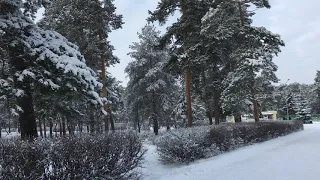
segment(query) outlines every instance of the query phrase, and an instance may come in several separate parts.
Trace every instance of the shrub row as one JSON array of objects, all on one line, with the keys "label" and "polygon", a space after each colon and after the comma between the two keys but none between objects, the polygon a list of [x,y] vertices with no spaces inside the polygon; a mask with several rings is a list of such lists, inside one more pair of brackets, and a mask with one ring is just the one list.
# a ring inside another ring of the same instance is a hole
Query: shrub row
[{"label": "shrub row", "polygon": [[247,145],[264,141],[298,131],[303,129],[303,124],[299,121],[279,121],[275,122],[267,121],[256,123],[250,123],[222,124],[218,126],[211,126],[197,127],[186,129],[180,129],[166,134],[158,138],[156,142],[158,152],[162,161],[168,163],[188,163],[198,159],[210,157]]},{"label": "shrub row", "polygon": [[48,140],[40,139],[33,142],[23,142],[19,140],[2,140],[0,143],[0,179],[32,180],[39,179],[47,180],[74,179],[138,179],[139,175],[136,168],[140,166],[143,159],[144,151],[139,137],[133,133],[113,133],[108,135],[92,136],[88,135],[80,137],[67,137],[59,139],[54,139]]}]

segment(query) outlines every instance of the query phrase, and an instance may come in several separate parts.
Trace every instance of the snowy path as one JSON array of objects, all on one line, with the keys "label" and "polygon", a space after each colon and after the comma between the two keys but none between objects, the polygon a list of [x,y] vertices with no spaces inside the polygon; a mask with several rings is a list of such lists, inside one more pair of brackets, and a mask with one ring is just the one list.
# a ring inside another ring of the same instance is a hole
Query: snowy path
[{"label": "snowy path", "polygon": [[305,125],[305,130],[301,132],[296,133],[258,144],[242,148],[229,153],[203,160],[198,161],[190,165],[179,166],[181,167],[163,165],[158,161],[154,146],[148,147],[149,151],[146,158],[146,162],[142,171],[145,174],[144,179],[149,180],[210,180],[214,179],[217,180],[290,180],[320,180],[320,124],[314,124],[312,125]]}]

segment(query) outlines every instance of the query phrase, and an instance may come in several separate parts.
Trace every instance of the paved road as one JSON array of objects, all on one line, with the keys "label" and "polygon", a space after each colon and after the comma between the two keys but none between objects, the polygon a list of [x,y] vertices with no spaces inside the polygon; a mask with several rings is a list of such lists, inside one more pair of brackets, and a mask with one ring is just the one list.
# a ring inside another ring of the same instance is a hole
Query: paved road
[{"label": "paved road", "polygon": [[201,160],[191,165],[179,167],[170,167],[151,162],[152,159],[147,162],[147,166],[144,171],[150,173],[144,179],[181,180],[264,180],[320,180],[320,124],[314,124],[312,125],[305,125],[305,130],[303,131],[258,144],[243,148],[238,150],[205,160]]}]

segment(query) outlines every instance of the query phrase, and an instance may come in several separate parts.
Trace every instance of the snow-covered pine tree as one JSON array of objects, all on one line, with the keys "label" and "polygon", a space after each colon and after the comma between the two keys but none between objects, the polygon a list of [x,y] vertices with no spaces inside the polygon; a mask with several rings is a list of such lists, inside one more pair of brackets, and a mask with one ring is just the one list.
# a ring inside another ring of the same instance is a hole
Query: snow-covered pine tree
[{"label": "snow-covered pine tree", "polygon": [[160,32],[156,31],[153,25],[146,25],[138,35],[141,42],[136,42],[129,47],[133,50],[129,54],[134,60],[128,64],[125,70],[131,80],[128,82],[127,91],[129,92],[128,103],[133,107],[131,108],[135,114],[134,116],[138,116],[139,112],[143,112],[143,118],[147,118],[152,120],[154,132],[156,135],[158,134],[159,122],[169,119],[169,113],[171,101],[170,100],[171,93],[175,91],[175,81],[174,77],[165,71],[164,68],[169,58],[168,50],[159,50],[155,49],[159,42]]},{"label": "snow-covered pine tree", "polygon": [[[120,62],[119,60],[113,53],[114,48],[108,40],[109,35],[112,30],[120,29],[123,23],[122,16],[115,13],[116,8],[114,4],[114,0],[59,0],[51,0],[53,1],[52,5],[47,8],[45,12],[44,17],[39,24],[45,28],[54,30],[60,33],[79,46],[79,50],[84,56],[89,67],[93,69],[96,73],[100,71],[102,81],[106,81],[105,79],[106,75],[105,68]],[[111,125],[111,129],[114,129],[114,124],[112,118],[111,109],[112,105],[110,106],[104,106],[109,113],[109,118]],[[107,93],[111,85],[105,84],[102,93],[107,97],[113,97]],[[105,119],[106,131],[108,128],[108,119]],[[113,94],[115,93],[109,92]]]},{"label": "snow-covered pine tree", "polygon": [[219,49],[214,51],[220,55],[222,65],[219,66],[221,70],[226,68],[228,72],[222,84],[224,84],[223,99],[222,103],[225,109],[234,108],[235,103],[239,106],[241,103],[245,107],[249,99],[254,106],[255,119],[259,121],[257,110],[257,102],[259,94],[261,90],[257,81],[257,77],[266,81],[262,84],[268,84],[268,82],[277,82],[278,80],[274,73],[277,69],[277,66],[272,62],[272,58],[280,52],[280,46],[284,45],[284,44],[279,35],[276,35],[267,30],[263,27],[256,27],[252,26],[252,17],[255,13],[248,10],[251,2],[259,8],[266,7],[270,7],[268,1],[239,1],[228,0],[224,1],[213,1],[213,6],[209,11],[202,19],[203,25],[202,30],[202,34],[212,39],[212,45],[216,45]]},{"label": "snow-covered pine tree", "polygon": [[295,95],[294,99],[295,109],[297,117],[297,119],[304,120],[306,120],[311,117],[311,109],[309,103],[306,98],[302,95],[300,94],[296,94],[298,95]]},{"label": "snow-covered pine tree", "polygon": [[[196,1],[192,0],[161,0],[158,4],[157,8],[154,12],[149,11],[150,16],[147,20],[152,22],[159,21],[160,25],[165,24],[168,17],[176,12],[176,10],[180,10],[181,16],[176,23],[169,27],[166,33],[161,40],[161,44],[166,44],[171,42],[173,45],[172,51],[173,57],[170,64],[175,64],[175,68],[184,69],[185,77],[187,109],[188,115],[188,127],[192,126],[192,115],[191,94],[190,82],[194,75],[198,74],[192,71],[196,64],[191,57],[193,52],[196,48],[199,41],[199,35],[201,28],[201,19],[210,8],[210,4],[208,0],[200,0]],[[182,73],[181,69],[176,71]]]},{"label": "snow-covered pine tree", "polygon": [[107,98],[110,102],[110,108],[112,109],[113,113],[114,123],[115,122],[120,121],[121,114],[119,113],[122,113],[122,109],[124,108],[124,100],[123,98],[125,89],[121,84],[120,85],[121,81],[119,81],[109,73],[106,73],[106,84],[108,93],[106,94],[108,95]]},{"label": "snow-covered pine tree", "polygon": [[[0,29],[2,44],[0,44],[1,49],[5,49],[8,54],[7,64],[9,65],[10,76],[1,78],[0,88],[1,96],[14,96],[17,101],[15,106],[19,114],[19,120],[22,139],[30,139],[37,137],[37,133],[34,108],[34,92],[44,89],[52,91],[71,91],[79,95],[85,100],[91,103],[99,106],[103,104],[102,100],[95,90],[103,85],[96,80],[95,73],[87,66],[83,57],[79,52],[77,46],[71,43],[61,35],[53,31],[46,31],[38,27],[28,16],[33,14],[43,1],[29,0],[24,2],[21,0],[12,0],[10,1],[0,1]],[[21,10],[24,9],[24,14]]]},{"label": "snow-covered pine tree", "polygon": [[317,71],[314,84],[313,93],[315,96],[312,102],[312,109],[313,113],[318,114],[320,114],[320,71]]}]

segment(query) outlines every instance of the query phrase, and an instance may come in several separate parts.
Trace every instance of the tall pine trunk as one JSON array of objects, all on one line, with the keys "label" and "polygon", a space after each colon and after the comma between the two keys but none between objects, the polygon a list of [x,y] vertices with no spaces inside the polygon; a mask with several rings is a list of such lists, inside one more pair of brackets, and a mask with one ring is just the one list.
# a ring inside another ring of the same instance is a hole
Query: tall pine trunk
[{"label": "tall pine trunk", "polygon": [[[187,111],[188,123],[188,127],[192,127],[193,123],[192,111],[191,96],[191,90],[190,83],[191,79],[189,63],[189,59],[186,57],[185,59],[184,57],[184,61],[185,79],[186,95]],[[187,0],[180,0],[180,5],[182,14],[181,19],[184,20],[188,11],[188,3],[185,1]],[[183,32],[183,39],[186,40],[188,39],[189,33],[187,32]],[[187,53],[188,48],[184,43],[184,53]]]},{"label": "tall pine trunk", "polygon": [[209,109],[208,109],[206,113],[206,114],[208,118],[210,126],[211,125],[213,125],[213,119]]},{"label": "tall pine trunk", "polygon": [[41,122],[41,116],[38,120],[39,122],[38,126],[39,125],[40,136],[43,137],[42,127]]},{"label": "tall pine trunk", "polygon": [[185,79],[186,93],[187,109],[188,123],[188,127],[192,127],[193,123],[192,110],[191,97],[190,78],[190,70],[188,60],[189,59],[185,58]]},{"label": "tall pine trunk", "polygon": [[214,110],[215,118],[215,125],[219,125],[220,123],[220,105],[218,101],[215,101],[215,106]]},{"label": "tall pine trunk", "polygon": [[235,113],[234,117],[235,119],[236,124],[237,123],[241,123],[242,121],[241,117],[241,113]]},{"label": "tall pine trunk", "polygon": [[112,131],[115,131],[115,125],[113,115],[111,110],[109,106],[109,116],[111,128]]},{"label": "tall pine trunk", "polygon": [[158,130],[159,130],[157,117],[156,102],[155,92],[153,90],[152,95],[152,108],[153,114],[152,112],[153,127],[155,135],[158,135]]},{"label": "tall pine trunk", "polygon": [[141,131],[140,127],[139,114],[138,110],[136,110],[135,113],[135,128],[139,129],[138,130],[138,133],[142,132]]},{"label": "tall pine trunk", "polygon": [[[253,113],[255,121],[255,122],[259,122],[259,118],[258,107],[257,101],[255,97],[255,81],[254,76],[252,77],[251,92],[250,91],[252,98],[253,109]],[[244,26],[244,13],[242,8],[242,4],[241,1],[238,1],[238,6],[240,14],[239,13],[240,17],[240,23],[243,28]],[[254,75],[253,66],[251,70],[252,75]]]},{"label": "tall pine trunk", "polygon": [[49,122],[50,134],[50,138],[53,138],[53,124],[52,119],[51,117]]},{"label": "tall pine trunk", "polygon": [[46,125],[46,118],[43,118],[44,132],[44,137],[47,138]]},{"label": "tall pine trunk", "polygon": [[38,137],[34,109],[33,102],[33,98],[30,85],[28,84],[17,83],[22,90],[24,90],[24,94],[23,96],[18,98],[18,105],[21,107],[22,111],[19,116],[19,121],[21,133],[21,139],[24,140],[31,140],[37,137]]},{"label": "tall pine trunk", "polygon": [[62,117],[62,132],[65,137],[66,134],[66,117]]},{"label": "tall pine trunk", "polygon": [[62,121],[62,118],[59,118],[60,122],[59,120],[59,126],[60,136],[61,138],[63,134],[62,123],[63,125]]},{"label": "tall pine trunk", "polygon": [[[32,140],[37,137],[38,137],[36,123],[34,108],[33,101],[32,90],[30,84],[26,79],[23,81],[19,81],[15,75],[14,78],[14,84],[16,89],[18,89],[23,90],[23,94],[19,97],[17,98],[17,102],[20,107],[22,111],[20,112],[19,113],[19,122],[21,134],[21,139],[24,140]],[[10,73],[15,74],[14,70],[23,72],[22,71],[28,68],[27,66],[28,60],[20,56],[25,53],[25,49],[21,46],[18,45],[13,48],[9,48],[10,63],[13,67],[13,72]]]}]

